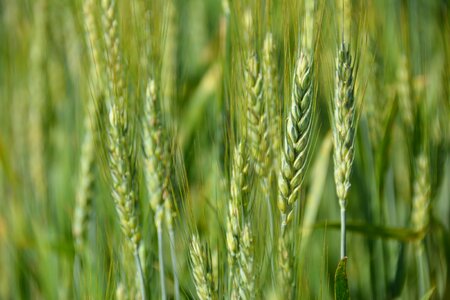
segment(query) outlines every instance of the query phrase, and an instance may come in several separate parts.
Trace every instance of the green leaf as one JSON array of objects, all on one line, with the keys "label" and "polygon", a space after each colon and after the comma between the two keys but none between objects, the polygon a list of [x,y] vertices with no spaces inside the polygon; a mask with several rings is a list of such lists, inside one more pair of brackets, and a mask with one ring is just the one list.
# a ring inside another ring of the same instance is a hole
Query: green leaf
[{"label": "green leaf", "polygon": [[343,257],[340,261],[337,267],[335,275],[335,299],[338,300],[346,300],[350,299],[349,294],[348,282],[346,270],[347,257]]},{"label": "green leaf", "polygon": [[431,299],[434,293],[435,289],[435,287],[432,287],[430,290],[425,293],[421,299],[422,300],[427,300]]}]

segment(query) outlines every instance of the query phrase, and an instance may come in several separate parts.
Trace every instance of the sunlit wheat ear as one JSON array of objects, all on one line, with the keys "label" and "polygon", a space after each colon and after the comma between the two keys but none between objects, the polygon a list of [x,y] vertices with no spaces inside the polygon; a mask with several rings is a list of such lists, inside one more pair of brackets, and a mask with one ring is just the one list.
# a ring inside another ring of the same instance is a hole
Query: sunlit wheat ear
[{"label": "sunlit wheat ear", "polygon": [[272,33],[268,32],[266,35],[263,47],[262,71],[263,75],[263,90],[264,100],[268,117],[268,123],[269,135],[271,142],[271,157],[273,157],[275,167],[278,168],[279,160],[278,160],[281,147],[281,141],[280,114],[278,110],[277,104],[279,100],[277,96],[277,74],[275,53],[275,48]]},{"label": "sunlit wheat ear", "polygon": [[348,45],[342,43],[338,53],[336,64],[336,71],[335,94],[333,104],[333,118],[332,125],[334,148],[333,156],[334,162],[334,176],[337,194],[341,211],[341,226],[343,226],[341,233],[341,256],[344,257],[346,252],[345,245],[345,211],[347,204],[347,197],[350,186],[350,177],[354,156],[354,139],[356,127],[355,120],[354,78],[353,77],[353,65],[351,56]]},{"label": "sunlit wheat ear", "polygon": [[268,131],[267,124],[267,115],[263,98],[262,79],[262,75],[256,55],[251,55],[247,61],[245,72],[246,95],[247,101],[248,138],[250,145],[250,151],[251,157],[254,163],[256,173],[262,177],[266,176],[268,168],[270,162],[269,157]]},{"label": "sunlit wheat ear", "polygon": [[239,293],[240,299],[255,299],[255,282],[256,274],[254,268],[254,247],[252,234],[250,224],[245,224],[240,235],[239,250],[239,281],[240,279],[239,288]]},{"label": "sunlit wheat ear", "polygon": [[202,300],[206,300],[217,299],[214,286],[211,260],[211,256],[208,247],[203,247],[200,243],[198,235],[193,235],[190,245],[190,250],[189,250],[192,274],[194,278],[194,282],[198,298]]},{"label": "sunlit wheat ear", "polygon": [[284,140],[284,150],[282,154],[282,162],[281,169],[278,180],[279,191],[278,202],[278,207],[281,213],[282,223],[281,225],[282,233],[289,222],[291,222],[294,205],[298,198],[300,188],[306,173],[308,153],[310,147],[312,132],[313,105],[312,84],[312,61],[302,52],[297,60],[294,71],[292,92],[291,107],[287,121]]},{"label": "sunlit wheat ear", "polygon": [[412,212],[412,222],[415,229],[419,231],[424,229],[428,226],[429,220],[430,188],[429,164],[427,156],[423,153],[419,155],[416,161],[416,178],[414,184],[414,192]]}]

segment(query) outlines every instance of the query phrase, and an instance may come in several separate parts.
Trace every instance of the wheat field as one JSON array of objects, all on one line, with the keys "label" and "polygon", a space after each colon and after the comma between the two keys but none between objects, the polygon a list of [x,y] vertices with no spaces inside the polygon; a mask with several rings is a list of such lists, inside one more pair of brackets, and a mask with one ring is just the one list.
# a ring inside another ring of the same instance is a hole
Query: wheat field
[{"label": "wheat field", "polygon": [[450,3],[445,0],[321,0],[188,0],[0,0],[0,299],[443,299],[450,299]]}]

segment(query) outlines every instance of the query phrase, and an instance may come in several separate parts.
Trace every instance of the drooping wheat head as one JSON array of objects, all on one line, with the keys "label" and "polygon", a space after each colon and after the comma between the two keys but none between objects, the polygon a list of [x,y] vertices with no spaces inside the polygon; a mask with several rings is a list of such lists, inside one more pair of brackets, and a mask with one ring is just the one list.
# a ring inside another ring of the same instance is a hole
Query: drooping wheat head
[{"label": "drooping wheat head", "polygon": [[301,52],[295,66],[292,91],[291,107],[287,121],[284,142],[284,150],[282,154],[282,163],[278,181],[279,190],[278,203],[278,207],[281,213],[281,228],[283,233],[288,223],[291,222],[294,205],[297,200],[302,183],[305,176],[307,165],[308,152],[311,141],[312,131],[313,108],[312,73],[312,62],[305,53]]}]

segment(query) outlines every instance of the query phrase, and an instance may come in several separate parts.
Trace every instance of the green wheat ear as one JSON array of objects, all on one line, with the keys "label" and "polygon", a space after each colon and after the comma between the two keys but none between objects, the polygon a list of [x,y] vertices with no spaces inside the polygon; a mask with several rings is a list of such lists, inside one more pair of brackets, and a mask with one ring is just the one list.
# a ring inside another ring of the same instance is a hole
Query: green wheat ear
[{"label": "green wheat ear", "polygon": [[193,275],[198,298],[202,300],[209,300],[216,299],[213,277],[211,258],[210,252],[208,247],[206,246],[203,247],[200,243],[199,237],[194,234],[191,240],[189,252],[190,258],[192,275]]},{"label": "green wheat ear", "polygon": [[265,177],[267,174],[270,161],[269,157],[270,151],[268,142],[267,111],[264,103],[263,92],[263,80],[262,75],[256,55],[251,55],[247,61],[245,72],[246,94],[247,102],[248,139],[250,144],[250,152],[255,168],[256,173],[261,177]]},{"label": "green wheat ear", "polygon": [[308,153],[311,141],[312,131],[313,106],[312,75],[312,61],[302,52],[296,62],[293,78],[293,86],[290,112],[287,120],[284,144],[284,150],[282,154],[282,162],[278,184],[279,188],[278,207],[281,213],[282,221],[281,227],[283,232],[288,223],[291,222],[294,205],[297,200],[299,193],[306,171]]},{"label": "green wheat ear", "polygon": [[354,158],[354,139],[356,127],[355,120],[355,109],[354,88],[353,67],[352,60],[348,45],[342,43],[338,53],[336,64],[336,78],[335,95],[333,103],[333,125],[332,125],[334,148],[333,156],[334,162],[334,176],[337,194],[341,211],[341,226],[343,227],[341,233],[341,257],[346,256],[345,237],[345,212],[347,204],[347,198],[350,187],[350,178],[351,170]]}]

